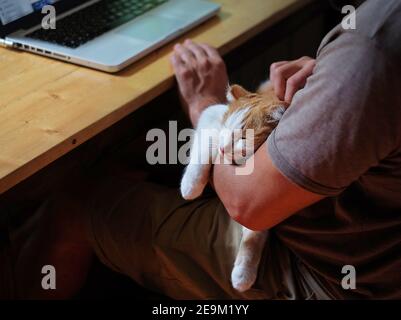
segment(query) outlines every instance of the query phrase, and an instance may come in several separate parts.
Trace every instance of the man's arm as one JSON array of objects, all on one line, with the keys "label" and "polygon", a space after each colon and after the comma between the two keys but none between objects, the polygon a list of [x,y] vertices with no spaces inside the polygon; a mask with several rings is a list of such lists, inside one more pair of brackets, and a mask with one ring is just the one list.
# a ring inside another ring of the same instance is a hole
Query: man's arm
[{"label": "man's arm", "polygon": [[[231,217],[249,229],[264,230],[273,227],[291,215],[323,198],[322,196],[309,192],[292,183],[275,168],[264,145],[253,155],[254,167],[250,175],[235,175],[236,166],[228,165],[215,165],[212,182],[216,191]],[[184,108],[195,127],[202,111],[212,104],[225,102],[225,93],[228,83],[228,77],[223,60],[215,49],[203,44],[197,44],[187,40],[184,44],[176,46],[171,61],[175,72]],[[271,69],[272,73],[272,81],[277,89],[290,100],[295,92],[305,84],[307,78],[311,73],[314,60],[302,58],[294,61],[285,61],[274,64]],[[251,161],[248,161],[247,166],[251,166]],[[288,83],[289,78],[293,80]]]},{"label": "man's arm", "polygon": [[232,165],[215,165],[213,175],[213,184],[218,195],[231,217],[238,222],[248,228],[254,230],[265,230],[273,227],[298,211],[324,198],[323,196],[312,193],[301,188],[287,179],[281,173],[274,165],[271,160],[267,150],[267,144],[265,144],[253,155],[253,162],[248,160],[246,165],[252,174],[248,175],[236,175],[236,171],[237,167]]}]

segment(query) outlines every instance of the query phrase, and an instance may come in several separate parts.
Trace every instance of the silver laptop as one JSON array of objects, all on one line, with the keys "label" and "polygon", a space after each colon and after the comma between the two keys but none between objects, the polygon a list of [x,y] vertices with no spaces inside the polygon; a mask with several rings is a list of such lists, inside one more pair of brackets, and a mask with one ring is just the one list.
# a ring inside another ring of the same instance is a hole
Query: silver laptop
[{"label": "silver laptop", "polygon": [[[132,63],[176,37],[215,15],[219,11],[220,5],[204,0],[0,0],[0,44],[10,47],[109,72],[117,72]],[[56,13],[55,26],[51,15],[54,8]]]}]

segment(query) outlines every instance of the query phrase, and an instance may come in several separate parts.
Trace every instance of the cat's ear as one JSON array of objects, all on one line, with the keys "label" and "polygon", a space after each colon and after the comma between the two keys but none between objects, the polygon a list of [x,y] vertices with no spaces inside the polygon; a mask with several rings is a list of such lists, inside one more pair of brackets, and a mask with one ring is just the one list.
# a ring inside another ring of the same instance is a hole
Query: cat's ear
[{"label": "cat's ear", "polygon": [[252,94],[246,90],[242,87],[238,85],[233,85],[229,87],[227,91],[227,100],[228,102],[232,102],[241,98],[242,97]]}]

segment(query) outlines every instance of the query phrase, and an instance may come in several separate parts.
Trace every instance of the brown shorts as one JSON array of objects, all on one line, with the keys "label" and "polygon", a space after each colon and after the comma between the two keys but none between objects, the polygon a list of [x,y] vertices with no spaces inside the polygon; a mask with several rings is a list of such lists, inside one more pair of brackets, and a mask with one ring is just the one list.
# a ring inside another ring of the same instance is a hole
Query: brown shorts
[{"label": "brown shorts", "polygon": [[145,182],[135,183],[129,179],[114,178],[107,181],[99,189],[91,201],[88,220],[90,237],[96,254],[103,263],[112,269],[126,275],[147,288],[176,299],[306,299],[327,298],[319,289],[315,280],[304,268],[300,262],[270,233],[261,262],[257,281],[252,289],[244,293],[237,292],[231,286],[230,275],[241,238],[241,226],[230,218],[224,207],[215,194],[206,195],[194,201],[184,201],[177,190]]}]

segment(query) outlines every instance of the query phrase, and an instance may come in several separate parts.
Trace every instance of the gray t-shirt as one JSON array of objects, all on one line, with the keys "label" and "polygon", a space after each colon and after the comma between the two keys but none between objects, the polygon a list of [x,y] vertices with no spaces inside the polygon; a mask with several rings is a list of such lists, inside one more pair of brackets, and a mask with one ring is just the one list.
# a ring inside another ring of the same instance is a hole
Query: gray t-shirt
[{"label": "gray t-shirt", "polygon": [[[368,0],[358,9],[356,19],[356,30],[344,30],[340,25],[327,35],[319,48],[316,66],[304,89],[299,91],[276,129],[268,139],[268,149],[274,164],[290,180],[309,191],[328,196],[326,199],[292,216],[274,229],[277,236],[321,282],[331,296],[338,298],[401,298],[401,0]],[[346,265],[353,265],[356,271],[356,290],[345,290],[341,287],[342,269]]]}]

